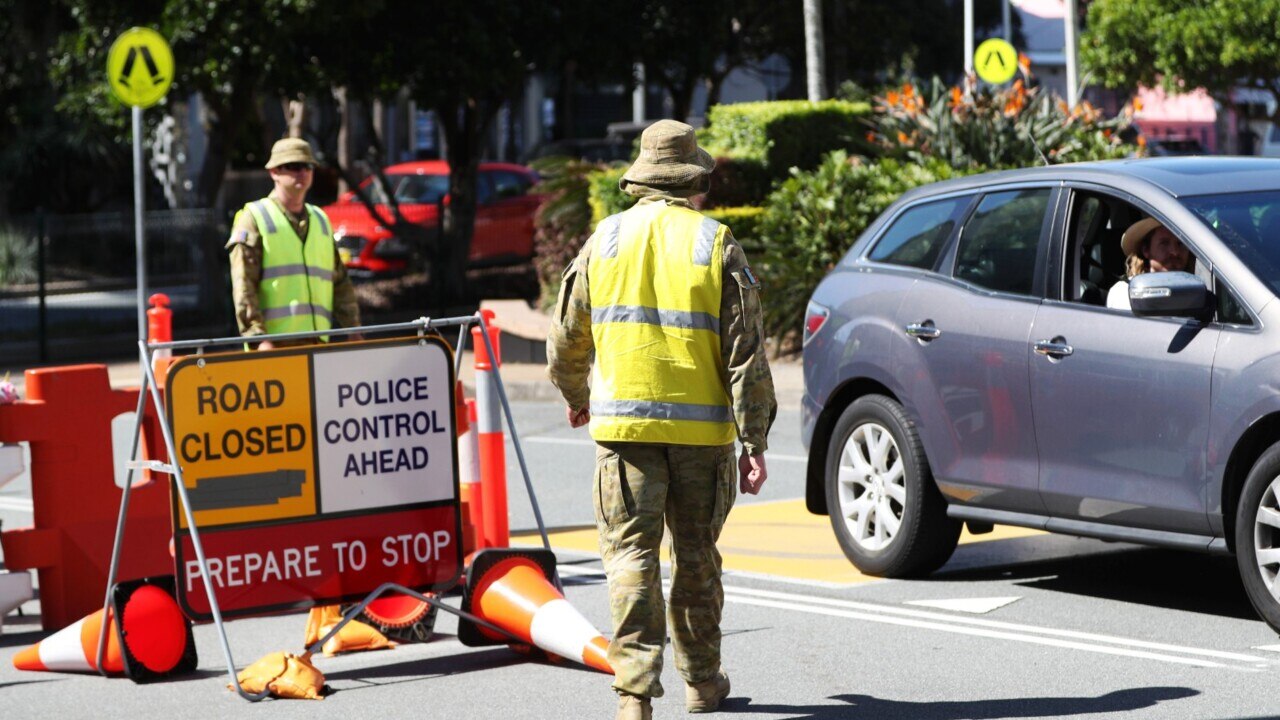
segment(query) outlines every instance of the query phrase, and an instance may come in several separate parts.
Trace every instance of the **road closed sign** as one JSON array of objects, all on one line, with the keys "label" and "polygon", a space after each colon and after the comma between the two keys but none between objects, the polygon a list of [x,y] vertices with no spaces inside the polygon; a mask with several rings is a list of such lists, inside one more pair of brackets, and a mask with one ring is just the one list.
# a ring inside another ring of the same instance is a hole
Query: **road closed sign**
[{"label": "road closed sign", "polygon": [[[450,349],[438,338],[411,339],[184,358],[172,366],[167,381],[168,414],[184,482],[206,556],[210,576],[223,616],[234,617],[362,598],[385,581],[421,590],[439,590],[452,584],[462,567],[458,498],[453,368]],[[179,601],[193,619],[211,620],[210,605],[178,493],[172,497]]]}]

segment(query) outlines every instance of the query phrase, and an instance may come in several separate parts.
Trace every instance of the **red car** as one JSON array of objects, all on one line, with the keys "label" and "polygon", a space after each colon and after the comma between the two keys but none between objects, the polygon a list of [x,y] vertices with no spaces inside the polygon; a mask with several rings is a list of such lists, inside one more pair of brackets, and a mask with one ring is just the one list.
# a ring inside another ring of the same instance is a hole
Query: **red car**
[{"label": "red car", "polygon": [[[476,220],[469,261],[474,267],[526,263],[533,256],[534,214],[542,199],[528,192],[538,179],[535,173],[524,166],[502,163],[480,163],[478,176]],[[366,277],[403,272],[408,268],[411,250],[407,242],[393,236],[390,229],[376,221],[353,191],[345,194],[335,203],[324,208],[331,221],[340,253],[353,277]],[[439,228],[441,204],[448,202],[449,166],[439,160],[403,163],[387,167],[384,171],[404,218],[435,232]],[[371,193],[381,212],[390,218],[392,213],[380,183],[369,177],[361,186]]]}]

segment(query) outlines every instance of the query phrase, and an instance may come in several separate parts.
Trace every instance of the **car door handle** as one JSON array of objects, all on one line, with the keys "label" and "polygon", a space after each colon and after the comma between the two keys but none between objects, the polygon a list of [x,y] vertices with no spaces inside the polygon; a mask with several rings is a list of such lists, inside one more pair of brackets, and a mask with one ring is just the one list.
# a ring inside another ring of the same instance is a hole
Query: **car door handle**
[{"label": "car door handle", "polygon": [[1059,336],[1049,340],[1044,340],[1038,341],[1034,344],[1034,348],[1037,353],[1053,359],[1060,359],[1072,355],[1074,351],[1072,346],[1067,343],[1064,337]]},{"label": "car door handle", "polygon": [[934,340],[941,335],[941,330],[936,327],[931,320],[926,320],[920,323],[910,324],[905,327],[906,334],[917,339],[923,343]]}]

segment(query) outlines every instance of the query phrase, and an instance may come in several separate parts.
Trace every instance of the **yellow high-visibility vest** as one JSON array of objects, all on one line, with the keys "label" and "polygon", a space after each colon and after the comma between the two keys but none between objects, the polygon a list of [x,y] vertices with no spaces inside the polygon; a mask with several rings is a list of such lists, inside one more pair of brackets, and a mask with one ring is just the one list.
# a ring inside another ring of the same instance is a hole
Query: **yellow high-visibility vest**
[{"label": "yellow high-visibility vest", "polygon": [[598,441],[625,441],[687,445],[721,445],[735,442],[736,430],[721,360],[720,313],[725,226],[691,209],[658,201],[639,205],[599,223],[587,271],[595,355],[590,405],[592,437]]},{"label": "yellow high-visibility vest", "polygon": [[263,240],[263,269],[257,294],[268,334],[326,330],[333,328],[333,281],[335,248],[329,220],[321,209],[309,204],[305,206],[310,216],[306,242],[300,241],[292,224],[276,203],[265,199],[246,204],[242,212],[252,213]]}]

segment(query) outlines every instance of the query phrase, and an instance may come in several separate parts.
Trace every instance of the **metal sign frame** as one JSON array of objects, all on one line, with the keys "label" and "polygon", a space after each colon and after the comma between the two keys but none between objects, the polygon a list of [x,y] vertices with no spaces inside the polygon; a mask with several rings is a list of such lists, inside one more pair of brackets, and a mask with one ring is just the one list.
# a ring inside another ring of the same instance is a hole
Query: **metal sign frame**
[{"label": "metal sign frame", "polygon": [[[153,343],[140,339],[138,344],[142,375],[131,450],[122,496],[104,602],[104,616],[111,618],[111,588],[116,582],[134,473],[143,470],[167,474],[172,478],[184,515],[227,667],[231,685],[242,698],[255,703],[269,696],[269,691],[253,694],[246,691],[240,684],[221,612],[188,493],[183,480],[183,468],[174,460],[180,457],[176,451],[174,437],[156,379],[152,361],[158,350],[194,350],[198,356],[210,347],[242,345],[247,338],[236,336],[210,339]],[[458,349],[464,347],[466,332],[476,323],[491,358],[496,356],[484,317],[477,313],[473,315],[438,319],[424,317],[404,323],[261,336],[255,339],[287,340],[345,336],[357,334],[402,334],[414,332],[421,338],[430,330],[459,326]],[[389,591],[402,593],[514,639],[519,638],[469,613],[395,583],[384,583],[347,612],[339,623],[306,650],[313,653],[376,598]],[[494,368],[493,377],[544,547],[551,549],[499,368]],[[170,463],[139,460],[141,430],[148,399],[156,412]],[[96,656],[97,666],[103,669],[109,623],[104,621],[99,637]],[[454,376],[460,371],[463,352],[456,352]],[[553,582],[560,587],[559,577],[552,577]]]}]

